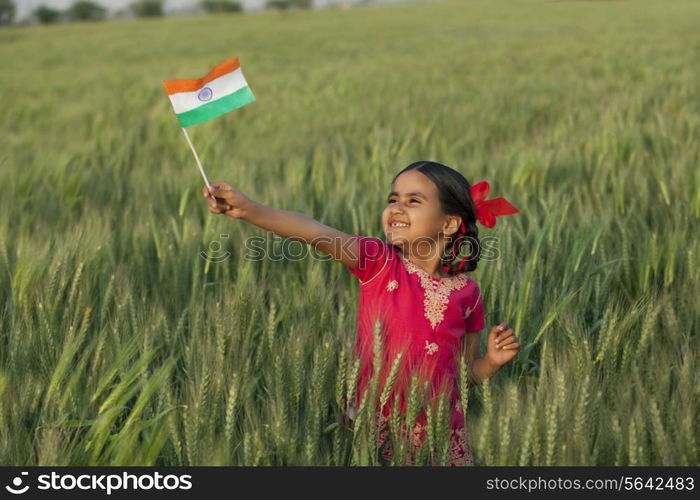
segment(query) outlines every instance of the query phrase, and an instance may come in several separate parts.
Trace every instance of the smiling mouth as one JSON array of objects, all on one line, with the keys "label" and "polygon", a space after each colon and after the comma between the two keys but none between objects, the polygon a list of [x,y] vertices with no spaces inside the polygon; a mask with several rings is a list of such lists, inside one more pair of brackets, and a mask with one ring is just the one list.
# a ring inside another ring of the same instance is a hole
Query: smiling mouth
[{"label": "smiling mouth", "polygon": [[389,225],[391,226],[389,227],[397,229],[404,228],[408,228],[409,226],[408,224],[394,223],[393,223]]}]

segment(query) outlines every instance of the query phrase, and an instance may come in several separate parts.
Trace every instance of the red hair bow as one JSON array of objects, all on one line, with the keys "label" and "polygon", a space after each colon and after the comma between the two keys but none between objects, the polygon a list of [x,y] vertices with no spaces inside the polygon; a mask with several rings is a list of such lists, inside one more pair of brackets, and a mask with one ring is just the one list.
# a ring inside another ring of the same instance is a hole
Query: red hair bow
[{"label": "red hair bow", "polygon": [[472,197],[476,208],[478,222],[485,226],[490,228],[495,226],[496,222],[496,216],[508,215],[520,212],[504,198],[501,197],[488,200],[485,199],[489,192],[490,186],[487,181],[481,181],[471,186]]}]

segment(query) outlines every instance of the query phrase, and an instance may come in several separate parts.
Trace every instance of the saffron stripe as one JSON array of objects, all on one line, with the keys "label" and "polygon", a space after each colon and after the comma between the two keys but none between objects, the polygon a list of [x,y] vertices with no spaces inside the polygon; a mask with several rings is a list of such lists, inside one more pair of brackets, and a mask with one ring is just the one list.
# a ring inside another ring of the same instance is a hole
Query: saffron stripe
[{"label": "saffron stripe", "polygon": [[199,89],[209,82],[226,74],[234,71],[240,67],[239,61],[238,57],[234,57],[217,65],[208,73],[204,77],[196,79],[186,79],[165,81],[163,84],[168,95],[170,95],[181,92],[191,92]]},{"label": "saffron stripe", "polygon": [[251,102],[255,101],[255,97],[249,87],[246,86],[224,97],[183,113],[177,114],[178,119],[182,127],[186,127],[206,121],[243,106]]}]

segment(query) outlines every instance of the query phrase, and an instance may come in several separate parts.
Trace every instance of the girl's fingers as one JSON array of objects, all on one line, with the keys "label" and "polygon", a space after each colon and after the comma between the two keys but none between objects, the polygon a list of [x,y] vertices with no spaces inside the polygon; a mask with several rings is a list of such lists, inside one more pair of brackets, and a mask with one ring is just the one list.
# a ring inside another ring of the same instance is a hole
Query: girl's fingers
[{"label": "girl's fingers", "polygon": [[204,198],[211,198],[212,194],[208,187],[206,185],[204,186],[203,187],[201,191]]},{"label": "girl's fingers", "polygon": [[211,191],[216,197],[221,198],[225,198],[231,196],[233,193],[232,187],[225,183],[220,183],[216,182],[211,184]]},{"label": "girl's fingers", "polygon": [[513,330],[512,328],[508,328],[508,329],[504,331],[497,334],[495,338],[496,344],[500,343],[503,339],[508,338],[508,337],[513,335]]},{"label": "girl's fingers", "polygon": [[497,338],[503,334],[508,328],[507,322],[503,322],[498,325],[494,326],[491,330],[492,335],[494,332]]},{"label": "girl's fingers", "polygon": [[227,183],[223,181],[215,181],[210,184],[213,188],[222,189],[230,189],[230,185]]},{"label": "girl's fingers", "polygon": [[[226,183],[212,183],[210,188],[205,185],[202,189],[202,194],[207,200],[209,212],[213,214],[221,214],[232,210],[232,206],[226,198],[222,197],[222,193],[224,195],[231,194],[231,190],[221,189]],[[212,195],[220,195],[213,198]]]},{"label": "girl's fingers", "polygon": [[211,213],[222,213],[228,211],[232,209],[231,205],[217,198],[216,204],[210,197],[208,200],[208,208]]},{"label": "girl's fingers", "polygon": [[490,335],[494,336],[494,340],[495,338],[496,340],[501,336],[503,332],[501,330],[499,326],[494,326],[491,330]]},{"label": "girl's fingers", "polygon": [[509,338],[504,339],[496,344],[497,347],[501,348],[501,349],[510,344],[511,344],[516,341],[515,337],[513,336],[507,337]]},{"label": "girl's fingers", "polygon": [[502,349],[511,349],[509,350],[515,349],[520,347],[520,343],[518,342],[514,342],[506,346],[503,346]]},{"label": "girl's fingers", "polygon": [[229,210],[231,209],[231,205],[224,200],[220,198],[216,198],[216,201],[210,197],[207,200],[210,207],[211,208],[217,208],[223,210]]}]

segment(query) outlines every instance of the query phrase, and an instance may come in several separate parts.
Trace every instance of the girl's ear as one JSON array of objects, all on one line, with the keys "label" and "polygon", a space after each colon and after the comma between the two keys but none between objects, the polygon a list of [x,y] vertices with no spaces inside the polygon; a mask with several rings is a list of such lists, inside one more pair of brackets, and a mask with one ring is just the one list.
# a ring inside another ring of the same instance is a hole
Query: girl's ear
[{"label": "girl's ear", "polygon": [[459,230],[462,220],[461,216],[448,216],[443,226],[443,232],[446,236],[450,236],[454,234]]}]

